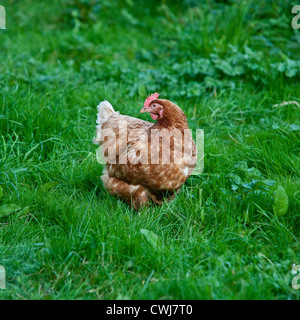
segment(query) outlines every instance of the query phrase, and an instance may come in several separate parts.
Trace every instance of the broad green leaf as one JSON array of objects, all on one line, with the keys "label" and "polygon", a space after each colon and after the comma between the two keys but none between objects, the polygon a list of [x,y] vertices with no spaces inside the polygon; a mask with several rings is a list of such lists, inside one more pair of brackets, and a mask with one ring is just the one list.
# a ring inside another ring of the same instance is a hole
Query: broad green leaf
[{"label": "broad green leaf", "polygon": [[0,207],[0,218],[3,217],[4,217],[17,212],[17,211],[21,210],[21,207],[18,206],[14,204],[6,204],[1,206]]},{"label": "broad green leaf", "polygon": [[47,191],[57,186],[59,184],[56,182],[48,182],[41,186],[41,190],[46,191]]},{"label": "broad green leaf", "polygon": [[286,214],[288,209],[288,196],[285,190],[282,186],[279,186],[275,192],[274,197],[274,204],[273,208],[274,212],[277,216],[278,217],[282,216]]},{"label": "broad green leaf", "polygon": [[290,124],[287,129],[289,130],[287,131],[300,131],[300,126],[295,124]]},{"label": "broad green leaf", "polygon": [[0,186],[0,200],[3,198],[4,194],[2,186]]},{"label": "broad green leaf", "polygon": [[220,69],[225,73],[228,75],[233,75],[233,69],[231,65],[226,61],[219,60],[219,64],[216,66]]},{"label": "broad green leaf", "polygon": [[297,73],[298,70],[294,68],[291,68],[287,69],[285,73],[287,77],[292,78],[290,77],[294,77]]},{"label": "broad green leaf", "polygon": [[266,179],[261,182],[267,185],[270,186],[271,186],[275,184],[276,182],[277,181]]},{"label": "broad green leaf", "polygon": [[146,229],[141,229],[140,231],[144,236],[149,243],[155,248],[153,249],[159,249],[162,245],[163,244],[161,239],[153,232]]},{"label": "broad green leaf", "polygon": [[232,190],[234,191],[238,189],[238,186],[234,184],[232,184],[231,187]]},{"label": "broad green leaf", "polygon": [[27,206],[23,208],[22,209],[19,213],[18,211],[18,214],[27,215],[29,213],[30,209],[30,208],[31,207]]}]

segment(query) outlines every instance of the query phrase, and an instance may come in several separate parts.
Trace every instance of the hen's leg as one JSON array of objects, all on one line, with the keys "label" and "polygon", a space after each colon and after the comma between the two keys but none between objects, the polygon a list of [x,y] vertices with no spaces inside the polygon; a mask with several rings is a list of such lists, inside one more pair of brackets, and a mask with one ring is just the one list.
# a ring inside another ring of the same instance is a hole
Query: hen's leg
[{"label": "hen's leg", "polygon": [[171,191],[165,192],[166,193],[161,192],[157,194],[153,193],[149,193],[149,195],[151,199],[154,203],[158,205],[162,205],[163,202],[166,201],[168,202],[173,200],[178,193],[182,190],[180,189],[179,189],[175,191]]},{"label": "hen's leg", "polygon": [[149,193],[147,189],[140,185],[131,185],[125,182],[113,177],[109,177],[105,169],[101,178],[106,189],[114,196],[118,196],[126,201],[129,205],[133,206],[137,210],[138,210],[148,204],[149,198]]}]

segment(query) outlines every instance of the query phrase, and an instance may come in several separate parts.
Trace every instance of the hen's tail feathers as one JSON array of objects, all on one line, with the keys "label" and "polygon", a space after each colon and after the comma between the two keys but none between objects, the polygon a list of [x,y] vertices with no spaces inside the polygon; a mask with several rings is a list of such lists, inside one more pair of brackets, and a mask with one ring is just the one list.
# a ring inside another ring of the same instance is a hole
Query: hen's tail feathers
[{"label": "hen's tail feathers", "polygon": [[102,124],[106,122],[110,116],[111,114],[115,113],[115,112],[112,106],[109,102],[105,100],[106,101],[102,101],[97,107],[98,110],[96,124],[97,122],[96,131],[96,137],[93,138],[93,143],[96,144],[100,144],[101,134],[101,128]]}]

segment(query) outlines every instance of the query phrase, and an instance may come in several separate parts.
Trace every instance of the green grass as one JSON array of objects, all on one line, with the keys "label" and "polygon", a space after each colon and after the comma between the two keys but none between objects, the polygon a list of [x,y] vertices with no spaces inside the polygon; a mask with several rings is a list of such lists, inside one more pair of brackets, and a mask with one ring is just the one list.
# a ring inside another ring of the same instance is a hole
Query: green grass
[{"label": "green grass", "polygon": [[[59,1],[12,1],[1,1],[6,8],[7,30],[0,30],[0,185],[4,193],[0,200],[0,265],[5,266],[7,274],[7,290],[0,290],[1,299],[299,299],[299,291],[292,288],[292,264],[300,265],[299,128],[299,107],[295,104],[278,107],[271,107],[284,101],[300,101],[300,31],[291,29],[291,4],[286,1],[152,1]],[[156,91],[179,104],[186,113],[191,128],[205,129],[205,167],[202,175],[190,178],[177,198],[171,203],[145,209],[139,216],[125,204],[107,194],[99,179],[102,169],[96,160],[96,147],[91,143],[95,131],[96,107],[100,100],[107,99],[121,113],[149,120],[147,116],[139,113],[146,95]],[[276,216],[273,207],[279,185],[284,188],[289,203],[286,215]],[[142,229],[153,232],[145,236]]]}]

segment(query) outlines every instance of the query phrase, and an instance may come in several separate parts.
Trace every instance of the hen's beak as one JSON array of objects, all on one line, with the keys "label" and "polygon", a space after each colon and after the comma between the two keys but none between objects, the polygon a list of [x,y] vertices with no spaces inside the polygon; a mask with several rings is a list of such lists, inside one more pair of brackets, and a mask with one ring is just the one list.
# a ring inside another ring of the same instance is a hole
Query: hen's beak
[{"label": "hen's beak", "polygon": [[142,113],[149,112],[149,109],[147,107],[143,107],[140,112]]}]

